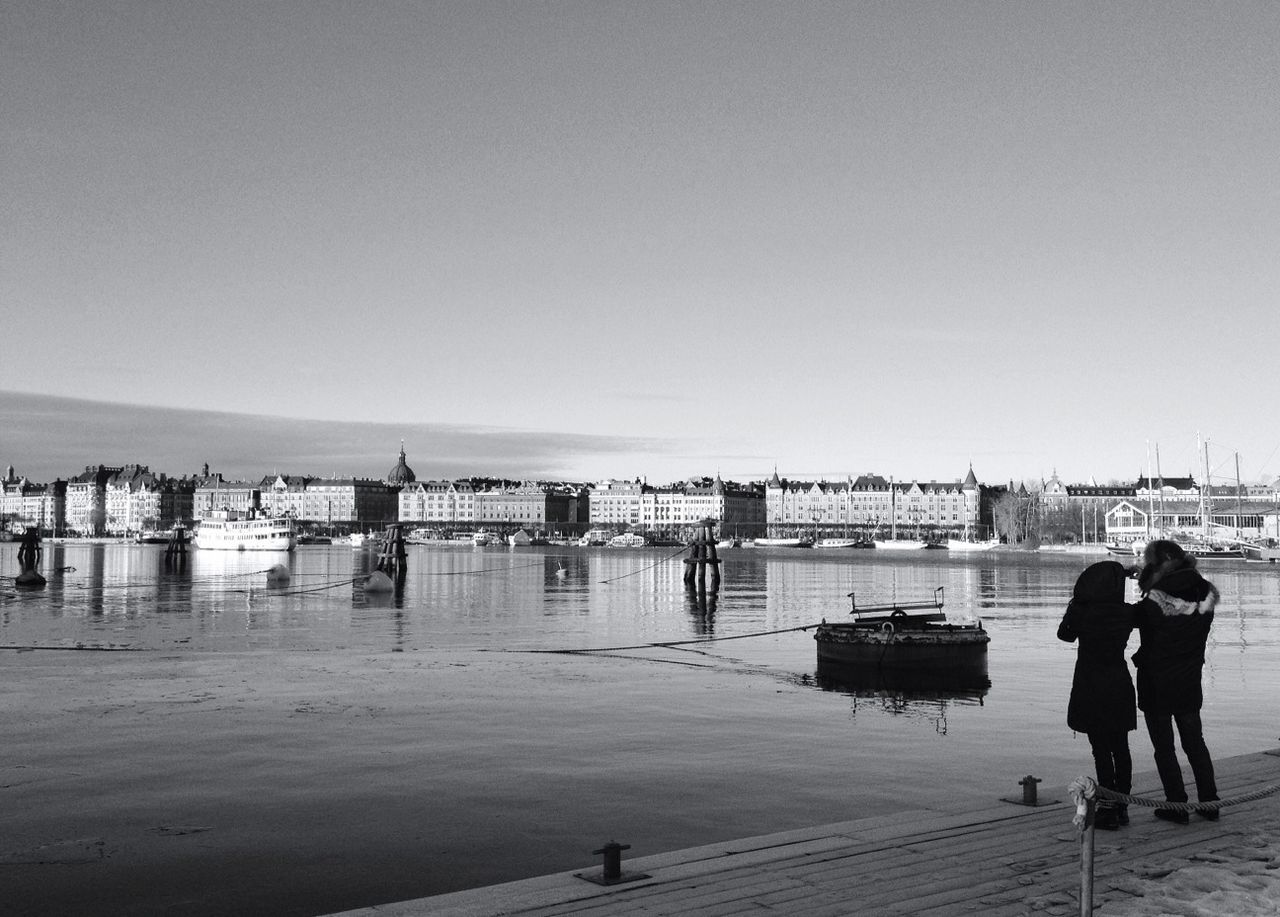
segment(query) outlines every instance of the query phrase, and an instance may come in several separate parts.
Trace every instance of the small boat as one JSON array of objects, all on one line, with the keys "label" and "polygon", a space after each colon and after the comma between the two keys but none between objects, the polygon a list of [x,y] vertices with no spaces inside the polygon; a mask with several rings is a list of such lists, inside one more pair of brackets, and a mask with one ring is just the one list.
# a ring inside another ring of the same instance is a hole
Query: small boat
[{"label": "small boat", "polygon": [[741,547],[742,544],[741,539],[735,537],[719,540],[716,544],[717,549],[722,550],[730,548],[734,548]]},{"label": "small boat", "polygon": [[217,511],[212,515],[199,521],[193,540],[196,547],[202,550],[267,551],[291,551],[297,543],[292,518],[259,518],[251,515],[246,518],[239,518],[235,513],[228,511]]},{"label": "small boat", "polygon": [[973,541],[958,539],[948,539],[946,546],[948,550],[961,552],[986,551],[992,549],[1000,544],[999,539],[991,539],[984,541]]},{"label": "small boat", "polygon": [[348,536],[347,541],[351,547],[363,547],[366,541],[366,534],[362,532],[353,532]]},{"label": "small boat", "polygon": [[1247,544],[1242,547],[1246,559],[1252,562],[1257,562],[1275,564],[1280,563],[1280,547],[1268,546],[1253,544]]},{"label": "small boat", "polygon": [[613,534],[611,531],[604,529],[590,529],[578,540],[577,544],[584,547],[597,546],[602,546],[607,545]]},{"label": "small boat", "polygon": [[527,531],[523,529],[518,529],[507,536],[506,542],[511,547],[529,546],[533,543],[533,539]]},{"label": "small boat", "polygon": [[605,546],[612,547],[622,547],[626,548],[643,547],[648,543],[645,537],[637,533],[630,532],[616,535],[609,539]]},{"label": "small boat", "polygon": [[482,530],[476,532],[471,535],[471,541],[474,546],[486,546],[501,542],[502,540],[497,534]]},{"label": "small boat", "polygon": [[874,545],[877,550],[891,550],[895,551],[914,550],[923,550],[926,546],[926,542],[920,540],[898,539],[890,539],[886,540],[875,540]]},{"label": "small boat", "polygon": [[858,542],[856,539],[834,538],[821,538],[816,541],[813,546],[818,549],[837,549],[854,548],[858,546]]},{"label": "small boat", "polygon": [[932,602],[898,603],[858,608],[851,592],[851,621],[829,623],[824,619],[815,629],[818,663],[888,669],[931,669],[962,670],[985,674],[989,636],[979,621],[951,622],[943,611],[943,588],[939,587]]},{"label": "small boat", "polygon": [[756,547],[811,547],[813,543],[812,539],[805,537],[764,537],[753,540]]}]

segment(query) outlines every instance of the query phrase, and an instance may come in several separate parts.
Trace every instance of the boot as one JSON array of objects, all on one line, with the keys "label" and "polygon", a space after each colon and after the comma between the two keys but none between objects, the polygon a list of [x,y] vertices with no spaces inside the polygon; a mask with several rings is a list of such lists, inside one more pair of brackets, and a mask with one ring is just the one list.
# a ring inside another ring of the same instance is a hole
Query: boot
[{"label": "boot", "polygon": [[1113,831],[1119,829],[1119,814],[1116,807],[1107,803],[1103,803],[1097,807],[1095,813],[1094,826],[1096,830],[1106,830]]},{"label": "boot", "polygon": [[1118,824],[1121,826],[1129,826],[1128,804],[1118,804],[1116,808]]}]

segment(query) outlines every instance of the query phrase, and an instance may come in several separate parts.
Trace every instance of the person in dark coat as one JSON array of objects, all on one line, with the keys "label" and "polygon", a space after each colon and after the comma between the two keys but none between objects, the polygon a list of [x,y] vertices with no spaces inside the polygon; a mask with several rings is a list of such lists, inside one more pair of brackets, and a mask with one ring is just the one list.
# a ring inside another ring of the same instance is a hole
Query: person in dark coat
[{"label": "person in dark coat", "polygon": [[[1065,642],[1079,642],[1067,714],[1068,727],[1089,737],[1099,786],[1127,794],[1131,791],[1132,763],[1127,734],[1137,727],[1134,687],[1124,655],[1134,624],[1134,608],[1124,602],[1127,573],[1122,565],[1111,560],[1090,565],[1080,574],[1056,636]],[[1095,827],[1111,830],[1128,823],[1127,806],[1102,802],[1097,809]]]},{"label": "person in dark coat", "polygon": [[[1156,539],[1147,545],[1138,584],[1144,600],[1136,606],[1137,624],[1141,635],[1140,648],[1133,658],[1137,669],[1138,706],[1143,711],[1166,801],[1184,803],[1189,800],[1174,746],[1175,726],[1195,779],[1198,801],[1218,801],[1213,762],[1204,739],[1200,713],[1203,703],[1201,677],[1207,640],[1219,595],[1217,589],[1197,572],[1195,558],[1187,555],[1176,542]],[[1157,807],[1155,816],[1184,825],[1190,819],[1184,810]],[[1197,811],[1205,818],[1217,820],[1217,807]]]}]

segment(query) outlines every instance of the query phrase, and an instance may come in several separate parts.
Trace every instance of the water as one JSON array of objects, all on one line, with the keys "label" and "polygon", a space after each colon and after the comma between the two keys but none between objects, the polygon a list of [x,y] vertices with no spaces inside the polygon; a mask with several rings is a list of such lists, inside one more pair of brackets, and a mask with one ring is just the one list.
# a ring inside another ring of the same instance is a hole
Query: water
[{"label": "water", "polygon": [[[21,902],[15,913],[315,914],[592,865],[592,852],[611,838],[631,845],[630,856],[912,808],[964,811],[1022,793],[1017,781],[1033,773],[1050,789],[1092,769],[1086,740],[1065,728],[1065,708],[1075,650],[1054,636],[1074,578],[1092,558],[1011,554],[878,556],[871,551],[738,550],[726,551],[720,595],[704,607],[685,593],[681,559],[665,549],[411,547],[403,596],[366,596],[352,580],[370,568],[371,554],[342,546],[300,548],[291,555],[195,553],[185,575],[164,574],[161,547],[46,546],[44,569],[74,567],[34,594],[0,586],[0,729],[6,738],[0,758],[0,903]],[[793,629],[846,614],[851,591],[861,604],[929,599],[941,585],[949,614],[980,617],[991,634],[988,689],[919,695],[886,688],[851,691],[817,677],[813,634]],[[1223,592],[1205,668],[1207,739],[1218,758],[1273,747],[1280,704],[1280,568],[1221,562],[1204,570]],[[292,572],[288,586],[268,589],[264,569],[283,561]],[[1152,770],[1145,734],[1131,737],[1138,770]],[[4,584],[16,573],[15,544],[0,551]],[[775,633],[667,648],[625,646]]]}]

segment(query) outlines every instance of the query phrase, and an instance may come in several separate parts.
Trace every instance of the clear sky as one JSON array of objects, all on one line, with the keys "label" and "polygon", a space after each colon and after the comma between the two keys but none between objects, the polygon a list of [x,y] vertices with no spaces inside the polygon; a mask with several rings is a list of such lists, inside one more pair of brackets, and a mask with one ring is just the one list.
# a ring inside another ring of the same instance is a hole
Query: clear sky
[{"label": "clear sky", "polygon": [[[0,415],[0,460],[42,479],[103,460],[193,470],[214,453],[225,467],[306,472],[386,473],[403,436],[418,474],[520,470],[575,479],[712,474],[738,479],[859,474],[951,481],[973,465],[981,480],[1131,478],[1145,468],[1149,443],[1160,443],[1165,474],[1198,470],[1196,431],[1211,439],[1216,475],[1280,474],[1280,309],[1280,3],[431,2],[7,0],[0,7]],[[259,416],[172,444],[178,456],[151,446],[174,428],[171,409]],[[269,454],[255,434],[267,416],[302,438]],[[325,452],[323,420],[368,450]],[[124,446],[82,418],[113,416]],[[153,407],[134,411],[28,394]]]}]

